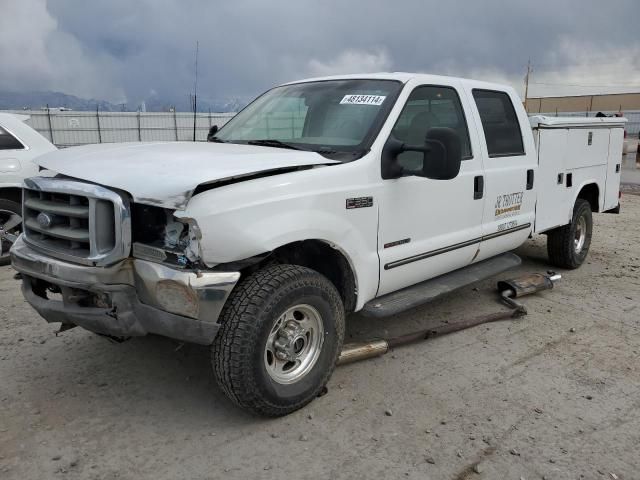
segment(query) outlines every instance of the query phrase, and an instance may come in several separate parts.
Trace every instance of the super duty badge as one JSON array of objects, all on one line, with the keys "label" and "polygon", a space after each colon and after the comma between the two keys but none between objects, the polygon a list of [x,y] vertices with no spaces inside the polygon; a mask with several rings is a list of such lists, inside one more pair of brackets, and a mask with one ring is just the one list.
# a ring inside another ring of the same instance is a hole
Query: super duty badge
[{"label": "super duty badge", "polygon": [[373,206],[373,197],[364,197],[350,198],[346,199],[346,209],[364,208]]}]

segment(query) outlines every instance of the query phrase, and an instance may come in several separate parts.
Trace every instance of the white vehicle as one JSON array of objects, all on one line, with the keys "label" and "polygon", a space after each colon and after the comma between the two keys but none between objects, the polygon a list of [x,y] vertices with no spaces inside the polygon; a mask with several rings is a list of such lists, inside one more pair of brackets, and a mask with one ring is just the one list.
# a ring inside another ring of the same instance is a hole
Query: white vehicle
[{"label": "white vehicle", "polygon": [[57,149],[49,141],[25,123],[29,116],[25,115],[17,115],[0,112],[0,230],[7,232],[0,241],[0,266],[9,262],[9,250],[13,240],[21,231],[22,215],[21,203],[23,179],[38,174],[38,167],[31,161],[37,156]]},{"label": "white vehicle", "polygon": [[617,211],[624,119],[528,118],[515,91],[502,85],[438,76],[395,73],[318,78],[283,85],[266,92],[225,125],[208,143],[163,143],[84,146],[51,153],[38,160],[49,176],[26,179],[24,191],[24,232],[12,249],[13,267],[22,273],[25,298],[48,322],[62,322],[61,331],[76,325],[104,335],[121,338],[151,333],[211,346],[213,370],[221,389],[238,405],[257,414],[276,416],[295,411],[316,397],[330,377],[343,344],[346,313],[360,311],[370,315],[387,315],[424,303],[435,295],[516,265],[520,260],[510,252],[536,233],[547,233],[551,264],[572,269],[584,262],[591,242],[592,212]]}]

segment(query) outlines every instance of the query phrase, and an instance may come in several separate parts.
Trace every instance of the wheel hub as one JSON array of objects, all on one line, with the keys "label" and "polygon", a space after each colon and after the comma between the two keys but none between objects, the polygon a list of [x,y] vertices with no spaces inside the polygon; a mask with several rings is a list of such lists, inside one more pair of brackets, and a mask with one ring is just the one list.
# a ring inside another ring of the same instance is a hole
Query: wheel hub
[{"label": "wheel hub", "polygon": [[574,246],[575,252],[579,254],[582,250],[586,241],[587,227],[585,218],[582,215],[578,220],[576,226],[574,238]]},{"label": "wheel hub", "polygon": [[294,361],[302,352],[307,343],[307,338],[304,330],[298,323],[291,321],[278,331],[278,336],[274,341],[275,354],[278,359],[283,360]]},{"label": "wheel hub", "polygon": [[297,382],[313,368],[320,355],[324,339],[324,335],[322,319],[319,313],[314,307],[305,304],[292,307],[285,312],[275,321],[267,340],[264,355],[265,368],[270,377],[278,383],[289,384]]}]

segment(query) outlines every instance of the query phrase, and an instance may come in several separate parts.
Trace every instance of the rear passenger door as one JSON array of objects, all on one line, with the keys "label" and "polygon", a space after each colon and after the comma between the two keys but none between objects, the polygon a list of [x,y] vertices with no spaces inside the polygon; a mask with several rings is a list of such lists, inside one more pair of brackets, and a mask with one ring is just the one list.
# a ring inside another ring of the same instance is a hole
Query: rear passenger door
[{"label": "rear passenger door", "polygon": [[482,221],[482,240],[479,253],[475,260],[478,261],[515,248],[522,244],[532,231],[535,215],[536,192],[535,185],[537,166],[537,158],[532,136],[521,129],[530,129],[528,118],[515,92],[472,87],[467,93],[475,105],[476,124],[481,126],[478,133],[485,140],[481,142],[484,170],[484,186],[485,204]]}]

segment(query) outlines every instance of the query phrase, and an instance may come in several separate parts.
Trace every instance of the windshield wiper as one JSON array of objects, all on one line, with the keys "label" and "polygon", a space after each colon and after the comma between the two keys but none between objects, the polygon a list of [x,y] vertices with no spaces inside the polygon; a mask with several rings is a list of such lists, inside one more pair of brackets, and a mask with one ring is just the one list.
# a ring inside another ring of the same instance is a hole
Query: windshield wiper
[{"label": "windshield wiper", "polygon": [[212,136],[207,139],[208,142],[217,143],[226,143],[226,141],[219,138],[215,136]]},{"label": "windshield wiper", "polygon": [[295,146],[278,140],[272,139],[261,139],[257,140],[251,140],[246,143],[252,145],[265,146],[269,147],[282,148],[297,150],[303,150],[300,148]]}]

